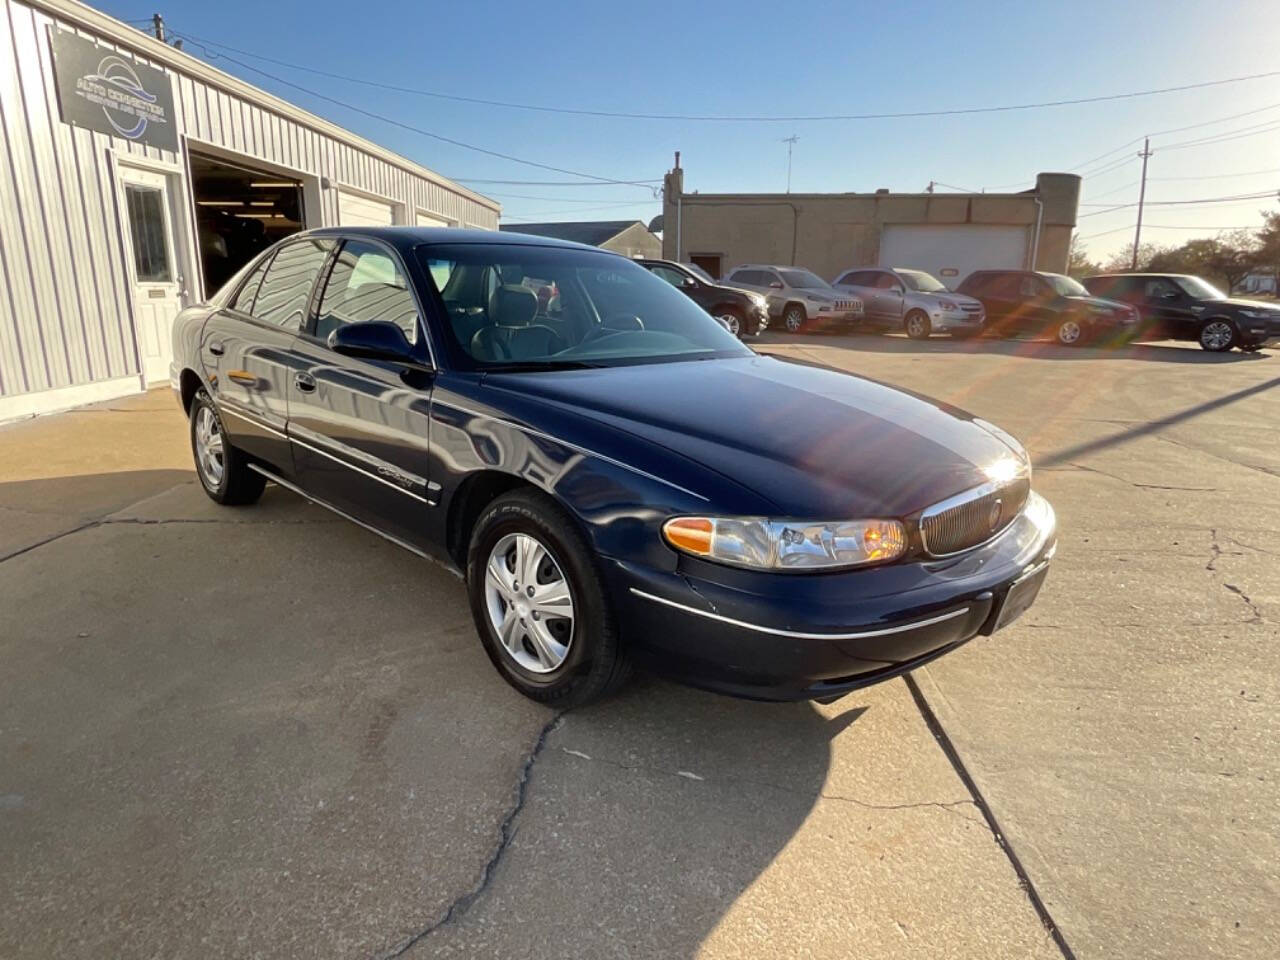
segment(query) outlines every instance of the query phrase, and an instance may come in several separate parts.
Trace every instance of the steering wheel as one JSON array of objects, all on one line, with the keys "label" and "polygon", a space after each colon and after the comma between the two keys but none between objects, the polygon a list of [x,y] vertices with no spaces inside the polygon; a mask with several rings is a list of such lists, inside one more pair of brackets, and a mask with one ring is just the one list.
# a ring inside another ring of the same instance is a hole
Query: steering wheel
[{"label": "steering wheel", "polygon": [[627,332],[644,331],[644,324],[640,317],[634,314],[618,313],[605,316],[598,327],[589,332],[578,345],[583,345],[607,337]]}]

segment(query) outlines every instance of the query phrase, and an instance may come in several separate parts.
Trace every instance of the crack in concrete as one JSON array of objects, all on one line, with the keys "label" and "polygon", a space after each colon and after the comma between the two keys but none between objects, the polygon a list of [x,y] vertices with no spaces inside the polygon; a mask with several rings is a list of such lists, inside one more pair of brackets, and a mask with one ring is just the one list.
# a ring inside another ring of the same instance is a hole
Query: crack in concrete
[{"label": "crack in concrete", "polygon": [[[1133,481],[1119,475],[1088,465],[1072,461],[1067,461],[1066,465],[1078,471],[1088,472],[1107,477],[1140,489],[1167,491],[1202,492],[1218,492],[1216,487],[1204,487],[1158,484]],[[1070,472],[1063,471],[1059,468],[1047,468],[1044,472]]]},{"label": "crack in concrete", "polygon": [[[657,775],[676,778],[690,782],[727,783],[765,788],[794,795],[812,796],[811,792],[765,780],[734,776],[714,777],[709,778],[684,771],[669,770],[642,763],[627,763],[610,759],[593,757],[579,750],[562,747],[562,752],[573,757],[627,771],[652,773]],[[976,805],[969,799],[950,801],[925,801],[897,804],[878,804],[850,796],[822,791],[817,794],[817,798],[855,805],[870,810],[893,811],[933,807],[957,814],[967,821],[977,823],[982,822],[962,815],[956,808]]]},{"label": "crack in concrete", "polygon": [[[1240,598],[1250,610],[1252,615],[1250,619],[1242,622],[1249,623],[1262,623],[1266,622],[1261,610],[1257,603],[1241,588],[1237,585],[1223,580],[1222,585],[1225,589]],[[1218,561],[1224,554],[1219,539],[1217,528],[1211,528],[1210,558],[1205,568],[1208,572],[1219,573],[1216,566]],[[1238,552],[1226,555],[1243,555]]]},{"label": "crack in concrete", "polygon": [[505,855],[515,834],[514,823],[526,803],[532,769],[545,748],[548,737],[559,725],[567,711],[561,711],[551,718],[541,729],[530,751],[521,767],[516,785],[514,802],[499,824],[497,843],[482,867],[478,881],[472,889],[456,897],[438,919],[405,939],[398,945],[380,956],[380,960],[391,960],[402,955],[441,928],[452,923],[466,912],[488,889],[497,867]]},{"label": "crack in concrete", "polygon": [[48,537],[0,557],[0,564],[67,537],[101,525],[104,521],[95,519],[83,523],[75,527]]}]

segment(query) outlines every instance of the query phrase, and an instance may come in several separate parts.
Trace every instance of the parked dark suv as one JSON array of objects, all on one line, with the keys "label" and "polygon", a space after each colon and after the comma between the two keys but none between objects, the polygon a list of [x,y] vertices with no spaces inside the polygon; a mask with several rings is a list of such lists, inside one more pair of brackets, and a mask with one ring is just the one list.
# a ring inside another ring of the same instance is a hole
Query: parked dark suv
[{"label": "parked dark suv", "polygon": [[1065,275],[1036,271],[1000,270],[981,270],[971,273],[957,288],[957,292],[981,300],[986,310],[988,330],[1004,337],[1020,333],[1038,336],[1051,336],[1063,345],[1078,345],[1095,339],[1116,338],[1129,339],[1137,332],[1139,318],[1136,310],[1121,303],[1096,297],[1077,281]]},{"label": "parked dark suv", "polygon": [[1146,338],[1192,340],[1208,351],[1223,352],[1236,347],[1246,351],[1257,350],[1272,339],[1280,338],[1280,304],[1231,298],[1201,278],[1190,275],[1164,274],[1121,274],[1089,277],[1082,282],[1093,294],[1129,304],[1139,310],[1142,316],[1142,335]]},{"label": "parked dark suv", "polygon": [[641,259],[637,262],[684,293],[714,317],[729,331],[740,337],[757,335],[768,326],[768,304],[763,296],[718,284],[699,267],[666,260]]}]

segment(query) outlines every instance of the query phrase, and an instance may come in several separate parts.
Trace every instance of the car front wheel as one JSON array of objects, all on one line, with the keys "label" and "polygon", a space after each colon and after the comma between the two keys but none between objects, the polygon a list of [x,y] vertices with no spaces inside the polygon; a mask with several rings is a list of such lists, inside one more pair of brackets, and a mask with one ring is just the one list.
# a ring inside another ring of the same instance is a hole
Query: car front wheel
[{"label": "car front wheel", "polygon": [[1079,321],[1073,318],[1067,318],[1060,322],[1056,331],[1056,339],[1061,345],[1072,346],[1078,345],[1083,341],[1084,331]]},{"label": "car front wheel", "polygon": [[913,310],[908,313],[904,320],[905,331],[910,338],[916,340],[923,340],[928,339],[931,333],[931,323],[927,314],[920,310]]},{"label": "car front wheel", "polygon": [[266,482],[263,476],[249,469],[245,456],[227,441],[221,418],[207,392],[201,389],[192,400],[190,411],[190,436],[197,475],[206,494],[216,502],[226,505],[247,505],[256,502],[261,496]]},{"label": "car front wheel", "polygon": [[805,326],[807,317],[804,309],[801,305],[792,304],[785,309],[783,316],[784,325],[788,332],[793,333],[800,333]]},{"label": "car front wheel", "polygon": [[617,625],[590,547],[568,514],[553,500],[535,491],[518,491],[499,497],[485,510],[474,526],[468,555],[467,581],[473,618],[488,656],[508,683],[529,698],[564,710],[603,698],[623,683],[629,674],[629,662],[619,637]]},{"label": "car front wheel", "polygon": [[729,332],[739,337],[743,336],[744,329],[743,321],[736,311],[729,309],[723,309],[717,314],[716,318]]},{"label": "car front wheel", "polygon": [[1203,350],[1211,352],[1225,352],[1230,350],[1238,343],[1238,335],[1234,326],[1231,322],[1223,319],[1214,319],[1204,324],[1199,333],[1199,342]]}]

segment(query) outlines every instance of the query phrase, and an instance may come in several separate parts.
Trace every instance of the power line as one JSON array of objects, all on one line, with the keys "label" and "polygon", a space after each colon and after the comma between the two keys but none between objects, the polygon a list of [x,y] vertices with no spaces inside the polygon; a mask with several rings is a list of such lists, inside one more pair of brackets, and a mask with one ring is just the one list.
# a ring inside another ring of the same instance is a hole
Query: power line
[{"label": "power line", "polygon": [[1017,111],[1123,100],[1200,89],[1280,76],[1280,70],[1173,86],[1121,93],[1016,104],[920,111],[903,111],[878,113],[784,116],[716,115],[639,113],[541,105],[464,96],[397,85],[338,73],[281,60],[189,34],[183,34],[189,39],[200,44],[216,47],[266,62],[351,83],[356,83],[393,91],[465,103],[531,111],[606,118],[711,122],[787,122],[842,121],[920,118]]},{"label": "power line", "polygon": [[[1189,200],[1155,201],[1145,201],[1146,206],[1193,206],[1277,198],[1277,192],[1272,191],[1250,194],[1245,194],[1213,198],[1208,198]],[[1079,215],[1078,219],[1105,214],[1124,209],[1132,208],[1140,205],[1136,202],[1107,206],[1103,209]],[[1090,206],[1090,204],[1081,204],[1081,206]]]},{"label": "power line", "polygon": [[[555,211],[540,211],[518,215],[503,214],[501,218],[505,220],[528,221],[537,221],[544,217],[557,216],[570,213],[576,214],[615,209],[622,207],[632,207],[638,205],[635,203],[623,203],[594,207]],[[654,203],[658,201],[650,201],[648,203]],[[647,203],[642,200],[641,204]]]},{"label": "power line", "polygon": [[[1100,194],[1093,195],[1092,199],[1095,200],[1111,195],[1130,188],[1133,186],[1139,185],[1140,181],[1135,180]],[[1082,202],[1080,206],[1092,206],[1095,204]],[[1157,178],[1147,178],[1153,180]]]},{"label": "power line", "polygon": [[623,201],[619,198],[606,198],[594,197],[590,198],[576,197],[555,197],[539,196],[498,192],[487,192],[486,195],[493,198],[533,200],[550,202],[595,203],[603,200],[607,202],[616,200],[621,205],[628,204],[635,205],[648,204],[656,201],[656,199]]},{"label": "power line", "polygon": [[[602,181],[552,181],[512,180],[469,178],[454,178],[457,182],[469,184],[502,185],[537,186],[579,186],[588,187],[609,186],[614,184]],[[648,180],[637,180],[622,180],[622,184],[648,187],[661,183],[660,179]]]},{"label": "power line", "polygon": [[1280,168],[1271,168],[1271,169],[1225,174],[1189,176],[1171,177],[1150,177],[1150,181],[1189,181],[1238,178],[1268,174],[1280,173]]},{"label": "power line", "polygon": [[619,180],[559,167],[492,150],[444,136],[307,88],[282,78],[232,57],[212,51],[200,40],[188,34],[173,31],[174,35],[180,36],[205,50],[206,54],[216,59],[224,59],[272,80],[317,98],[406,130],[471,151],[528,166],[610,184],[643,185],[633,181]]},{"label": "power line", "polygon": [[[1205,230],[1222,231],[1226,230],[1257,229],[1260,225],[1211,226],[1203,225],[1179,225],[1145,224],[1143,229]],[[1131,228],[1126,225],[1097,233],[1078,237],[1079,240],[1084,241],[1121,232],[1126,232]]]}]

